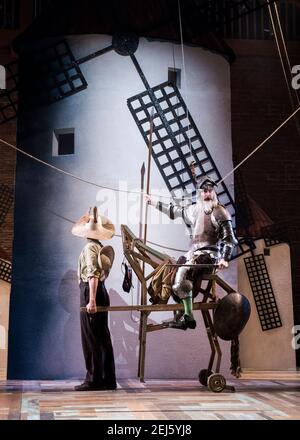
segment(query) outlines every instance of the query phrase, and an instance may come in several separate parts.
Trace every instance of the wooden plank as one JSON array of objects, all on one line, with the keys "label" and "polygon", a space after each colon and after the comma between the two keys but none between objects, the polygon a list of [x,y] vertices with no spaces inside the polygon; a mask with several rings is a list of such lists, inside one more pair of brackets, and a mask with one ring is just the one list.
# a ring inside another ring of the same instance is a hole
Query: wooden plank
[{"label": "wooden plank", "polygon": [[212,274],[214,275],[205,275],[204,274],[203,279],[210,280],[215,280],[218,285],[224,290],[228,293],[235,293],[236,291],[228,284],[216,274]]},{"label": "wooden plank", "polygon": [[123,244],[125,240],[127,243],[130,238],[130,241],[135,241],[134,245],[138,248],[139,252],[142,249],[148,253],[149,253],[162,261],[171,257],[166,254],[164,254],[146,245],[136,237],[130,229],[125,225],[121,225],[121,229],[123,240]]},{"label": "wooden plank", "polygon": [[151,331],[161,330],[169,328],[169,327],[162,324],[148,324],[147,327],[147,332],[153,332]]},{"label": "wooden plank", "polygon": [[[183,304],[159,304],[155,305],[135,305],[129,306],[131,305],[121,306],[110,306],[108,307],[98,306],[97,309],[98,312],[116,311],[127,311],[156,312],[167,311],[184,310]],[[212,303],[214,302],[208,303],[197,302],[193,304],[193,310],[211,310],[217,308],[217,303]],[[80,310],[82,312],[86,312],[86,307],[81,307]]]},{"label": "wooden plank", "polygon": [[148,313],[144,311],[141,314],[141,333],[140,337],[141,337],[140,341],[139,360],[139,377],[141,382],[144,382],[145,364],[146,348],[147,328],[147,323]]},{"label": "wooden plank", "polygon": [[158,265],[158,264],[154,262],[147,256],[145,256],[141,254],[134,251],[131,251],[131,253],[132,257],[136,259],[141,260],[146,263],[148,264],[155,269]]},{"label": "wooden plank", "polygon": [[218,276],[216,274],[216,276],[215,280],[217,284],[221,287],[228,293],[232,293],[236,292],[233,288],[222,279]]}]

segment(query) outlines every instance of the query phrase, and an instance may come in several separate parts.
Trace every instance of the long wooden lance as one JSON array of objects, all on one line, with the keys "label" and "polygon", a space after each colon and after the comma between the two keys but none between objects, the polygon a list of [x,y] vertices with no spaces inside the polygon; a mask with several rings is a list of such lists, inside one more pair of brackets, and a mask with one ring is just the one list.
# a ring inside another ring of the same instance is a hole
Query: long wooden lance
[{"label": "long wooden lance", "polygon": [[[148,153],[147,174],[146,194],[149,194],[150,190],[150,179],[151,167],[152,147],[153,123],[154,109],[154,108],[153,106],[150,117],[149,143],[148,144]],[[148,215],[148,208],[149,204],[147,203],[145,208],[145,212],[144,233],[144,244],[146,244],[147,238],[147,227],[148,219],[147,221]]]},{"label": "long wooden lance", "polygon": [[[144,361],[144,356],[145,340],[145,336],[147,329],[147,317],[149,312],[140,309],[141,315],[139,329],[139,335],[140,347],[139,352],[138,371],[138,375],[141,379],[143,377]],[[150,118],[149,142],[148,145],[148,153],[147,176],[146,193],[149,194],[150,190],[150,177],[151,167],[152,145],[153,123],[154,108],[152,107]],[[148,203],[146,203],[145,211],[144,234],[144,244],[146,244],[147,238],[147,227],[148,207]],[[143,286],[141,294],[141,305],[146,307],[147,303],[147,289]],[[142,267],[143,277],[145,274],[145,262],[144,261]]]},{"label": "long wooden lance", "polygon": [[140,205],[140,215],[139,234],[139,239],[142,239],[143,220],[143,216],[144,198],[143,200],[144,194],[144,189],[145,171],[145,163],[143,162],[140,172],[141,176],[141,183],[140,188],[141,192]]},{"label": "long wooden lance", "polygon": [[[141,195],[140,198],[140,217],[139,230],[139,234],[138,236],[140,240],[142,240],[143,228],[143,223],[144,203],[144,193],[145,173],[145,163],[143,162],[140,172],[141,177],[140,190]],[[139,282],[138,282],[137,287],[137,296],[136,300],[138,304],[140,300],[141,287],[141,283]],[[143,264],[143,268],[142,269],[144,274],[144,262]]]}]

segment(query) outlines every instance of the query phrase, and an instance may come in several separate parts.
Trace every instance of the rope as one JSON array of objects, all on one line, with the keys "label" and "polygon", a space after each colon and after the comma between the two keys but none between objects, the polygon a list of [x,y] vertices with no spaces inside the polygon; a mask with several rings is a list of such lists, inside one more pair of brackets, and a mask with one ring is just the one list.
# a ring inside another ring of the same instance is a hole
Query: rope
[{"label": "rope", "polygon": [[165,249],[174,251],[181,252],[185,253],[189,251],[187,250],[186,250],[175,248],[165,246],[154,242],[149,241],[147,242],[151,244]]},{"label": "rope", "polygon": [[[280,46],[276,28],[270,4],[268,3],[269,15],[271,20],[272,26],[277,47],[283,72],[287,86],[289,94],[290,99],[292,104],[292,108],[294,108],[294,104],[291,92],[290,86],[290,82],[287,76]],[[298,104],[298,108],[268,137],[245,158],[231,171],[227,175],[221,179],[218,183],[222,182],[228,177],[236,170],[249,158],[283,126],[299,111],[300,107],[300,102],[298,94],[296,92],[296,96]],[[276,3],[274,3],[275,8],[276,12],[278,25],[280,30],[282,42],[283,44],[286,56],[290,71],[291,73],[291,66],[284,37],[283,33],[280,19]]]},{"label": "rope", "polygon": [[[141,192],[139,191],[122,190],[114,188],[101,185],[98,184],[79,177],[73,174],[52,165],[32,155],[9,143],[0,138],[0,142],[27,156],[32,159],[55,170],[87,184],[101,188],[111,190],[117,192],[132,193],[141,195]],[[287,119],[283,122],[263,141],[237,165],[218,182],[218,184],[222,182],[226,179],[240,167],[244,163],[253,155],[270,139],[292,118],[293,118],[300,109],[300,105]],[[163,199],[173,200],[172,197],[151,194],[159,198],[165,198]],[[186,199],[183,195],[182,200]]]},{"label": "rope", "polygon": [[[184,85],[186,93],[187,91],[187,81],[186,76],[187,78],[186,71],[185,59],[184,48],[183,39],[182,22],[181,11],[180,0],[178,0],[178,7],[179,21],[180,35],[181,45],[182,61],[183,69]],[[190,126],[189,113],[187,103],[187,96],[186,99],[186,116],[188,123],[188,132],[187,130],[189,144],[190,156],[191,158],[192,156],[192,151],[190,133]]]},{"label": "rope", "polygon": [[[61,169],[30,154],[11,144],[0,138],[0,142],[5,145],[10,147],[24,155],[55,170],[87,184],[101,188],[111,190],[117,192],[132,193],[142,195],[141,191],[122,190],[98,184],[79,177],[73,174]],[[218,184],[222,182],[226,179],[240,167],[244,163],[253,155],[270,139],[292,118],[293,118],[300,109],[300,105],[287,119],[283,122],[263,141],[237,165],[218,182]],[[153,194],[155,197],[173,200],[173,198],[168,196],[164,196]],[[186,197],[182,196],[183,201]]]},{"label": "rope", "polygon": [[[273,16],[272,9],[269,3],[268,2],[268,6],[269,14],[273,30],[275,40],[282,68],[285,79],[287,86],[292,106],[294,109],[294,105],[292,96],[290,88],[290,82],[287,76],[284,61],[281,50],[278,37],[276,28]],[[278,23],[281,29],[279,15],[278,18]],[[283,39],[283,34],[282,36],[282,41]],[[298,103],[299,105],[299,100]]]},{"label": "rope", "polygon": [[[179,248],[174,248],[159,244],[158,243],[147,240],[147,243],[149,243],[153,245],[157,246],[161,248],[174,251],[179,252],[185,253],[189,251],[188,250],[178,249]],[[122,238],[122,236],[118,234],[115,234],[114,237]]]},{"label": "rope", "polygon": [[[100,188],[110,190],[116,192],[135,194],[142,196],[144,194],[140,191],[124,190],[102,185],[96,183],[82,178],[42,160],[30,154],[19,148],[0,138],[1,143],[12,148],[22,154],[61,173],[87,184]],[[231,175],[270,139],[300,110],[300,104],[297,109],[263,141],[248,155],[237,165],[217,183],[221,183]],[[180,0],[178,0],[179,25],[180,29],[181,49],[182,54],[183,72],[185,87],[187,91],[185,58],[184,51],[182,25]],[[270,4],[268,4],[269,11],[272,24],[274,30],[274,34],[281,61],[290,96],[291,98],[291,93],[286,73],[284,67],[284,65],[273,18]],[[279,17],[277,6],[275,3],[278,22],[289,66],[291,67]],[[190,156],[192,156],[191,140],[189,132],[190,132],[189,110],[186,104],[186,116],[188,120],[188,133]],[[173,197],[154,194],[151,195],[161,199],[173,200]],[[163,248],[178,251],[183,251],[178,249],[165,247],[154,243],[152,243]],[[175,67],[174,48],[173,50],[173,61]],[[298,103],[299,103],[299,99],[298,94],[296,94]],[[181,200],[183,201],[186,197],[182,196]]]},{"label": "rope", "polygon": [[263,141],[249,154],[237,165],[219,181],[218,184],[222,182],[227,178],[233,173],[257,151],[272,137],[273,137],[275,133],[279,131],[290,119],[294,117],[296,113],[300,110],[300,105],[286,120],[282,123]]},{"label": "rope", "polygon": [[[175,52],[174,47],[174,43],[172,46],[173,64],[174,72],[176,72]],[[176,103],[177,107],[175,111],[177,118],[179,118],[179,112],[178,103],[179,101],[177,93],[176,95]],[[180,131],[178,135],[179,142],[181,145],[182,137],[183,136],[181,132]],[[181,171],[183,167],[183,162],[181,159]]]},{"label": "rope", "polygon": [[[281,21],[280,18],[277,5],[275,1],[274,5],[277,18],[277,20],[280,32],[283,45],[285,53],[289,68],[289,72],[291,73],[292,69],[290,61],[284,36],[282,29]],[[295,93],[297,100],[299,106],[300,104],[300,102],[298,94],[296,90],[295,89]]]},{"label": "rope", "polygon": [[[126,190],[118,189],[98,184],[94,182],[85,179],[71,173],[53,165],[38,158],[13,145],[6,141],[0,138],[0,142],[8,146],[22,154],[52,169],[75,179],[82,182],[96,187],[113,191],[118,192],[135,194],[142,195],[141,191]],[[172,197],[153,194],[156,197],[165,199],[172,200]]]}]

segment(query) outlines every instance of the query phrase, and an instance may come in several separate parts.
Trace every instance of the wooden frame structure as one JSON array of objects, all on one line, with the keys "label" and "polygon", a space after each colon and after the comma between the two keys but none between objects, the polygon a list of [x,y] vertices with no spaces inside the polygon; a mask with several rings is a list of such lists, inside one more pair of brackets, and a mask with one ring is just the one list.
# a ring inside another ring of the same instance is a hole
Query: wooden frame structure
[{"label": "wooden frame structure", "polygon": [[[147,302],[148,289],[147,284],[161,267],[164,264],[172,260],[170,256],[153,249],[143,243],[140,239],[136,238],[130,229],[126,225],[121,225],[122,238],[124,255],[141,283],[141,314],[139,336],[139,351],[138,374],[140,381],[144,382],[145,378],[145,366],[146,342],[147,332],[155,331],[169,328],[162,324],[147,324],[149,314],[154,311],[183,310],[183,304],[160,304],[149,306]],[[199,380],[204,386],[208,385],[211,390],[218,392],[223,390],[226,386],[225,378],[219,374],[222,354],[217,335],[216,334],[211,313],[216,309],[218,299],[216,293],[216,286],[221,287],[227,294],[235,291],[215,273],[208,275],[203,275],[201,280],[207,280],[207,286],[203,289],[200,285],[198,289],[203,295],[202,301],[194,302],[193,307],[194,310],[201,310],[211,349],[211,355],[209,361],[207,370],[201,370],[199,373]],[[153,269],[146,275],[144,274],[143,267],[146,263]],[[212,370],[215,361],[216,359],[215,371],[214,375]]]},{"label": "wooden frame structure", "polygon": [[[122,238],[124,255],[130,265],[135,273],[141,285],[141,304],[130,306],[119,306],[97,307],[97,311],[140,311],[139,346],[138,375],[141,382],[145,382],[145,366],[146,344],[147,333],[168,328],[165,324],[148,324],[148,318],[151,312],[184,310],[183,304],[160,304],[150,305],[147,300],[148,294],[148,284],[150,284],[152,277],[160,270],[163,265],[174,262],[170,256],[162,253],[144,244],[142,240],[136,237],[130,229],[125,225],[121,225]],[[201,283],[194,294],[202,293],[203,297],[201,301],[194,302],[193,306],[193,310],[201,310],[202,315],[211,349],[211,353],[207,369],[199,371],[199,380],[202,385],[207,386],[214,392],[222,392],[225,388],[233,390],[235,389],[226,385],[226,379],[219,373],[221,362],[222,354],[219,342],[214,328],[213,319],[213,313],[217,306],[218,300],[216,289],[218,285],[227,295],[236,291],[215,273],[201,276],[201,280],[207,280],[207,285],[203,289]],[[150,268],[150,272],[145,275],[145,268]],[[81,308],[82,312],[87,309]],[[214,372],[212,371],[215,363]]]}]

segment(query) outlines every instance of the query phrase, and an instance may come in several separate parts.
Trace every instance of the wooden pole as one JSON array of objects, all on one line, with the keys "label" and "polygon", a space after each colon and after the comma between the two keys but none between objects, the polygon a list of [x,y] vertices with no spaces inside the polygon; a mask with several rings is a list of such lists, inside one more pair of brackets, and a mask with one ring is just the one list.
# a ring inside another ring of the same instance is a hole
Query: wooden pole
[{"label": "wooden pole", "polygon": [[[143,227],[143,222],[144,202],[144,193],[145,173],[145,163],[143,162],[140,172],[141,178],[141,183],[140,187],[141,191],[140,202],[140,215],[139,234],[139,238],[142,239]],[[137,295],[136,302],[139,303],[141,296],[141,284],[139,280],[137,287]],[[142,269],[144,275],[144,269],[145,263],[143,261],[142,265]]]},{"label": "wooden pole", "polygon": [[[136,305],[128,306],[130,305],[122,306],[97,306],[97,312],[116,311],[133,311],[148,312],[148,313],[152,312],[171,311],[180,310],[184,310],[183,304],[179,304],[167,304],[145,305]],[[207,303],[201,302],[195,302],[194,305],[194,310],[207,310],[216,309],[218,303],[214,302]],[[81,307],[80,310],[82,312],[86,312],[86,307]]]},{"label": "wooden pole", "polygon": [[[150,180],[151,166],[152,146],[153,125],[153,120],[154,108],[152,108],[152,110],[150,120],[149,142],[148,147],[148,156],[147,173],[147,177],[146,194],[149,194],[150,190]],[[146,204],[145,213],[144,234],[144,242],[146,245],[147,237],[147,227],[148,207],[148,203]]]},{"label": "wooden pole", "polygon": [[[140,327],[139,332],[139,356],[138,375],[141,382],[144,382],[145,356],[146,352],[146,342],[147,324],[147,320],[149,312],[145,311],[141,311]],[[150,179],[151,167],[152,145],[153,123],[154,107],[152,107],[150,119],[149,141],[148,148],[147,180],[146,193],[149,194],[150,190]],[[145,282],[142,286],[141,299],[141,304],[142,306],[147,304],[147,287]],[[146,244],[147,238],[147,229],[148,207],[148,202],[145,208],[144,236],[144,244]],[[143,276],[145,275],[145,263],[142,264]]]},{"label": "wooden pole", "polygon": [[144,190],[145,172],[145,163],[143,162],[140,172],[141,176],[141,187],[140,185],[141,190],[140,207],[140,215],[139,234],[139,238],[142,239],[142,235],[143,219],[143,212],[144,200],[143,198],[144,194]]}]

